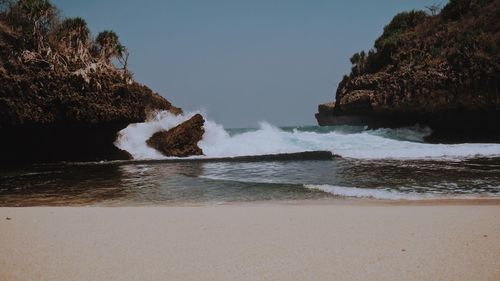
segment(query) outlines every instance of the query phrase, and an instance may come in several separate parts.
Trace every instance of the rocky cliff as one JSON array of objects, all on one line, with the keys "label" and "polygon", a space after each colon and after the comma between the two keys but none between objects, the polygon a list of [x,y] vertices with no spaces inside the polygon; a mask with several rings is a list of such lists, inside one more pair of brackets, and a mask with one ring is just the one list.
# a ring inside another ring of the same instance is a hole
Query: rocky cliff
[{"label": "rocky cliff", "polygon": [[396,15],[384,29],[383,34],[376,40],[373,51],[356,53],[351,59],[353,65],[351,74],[344,77],[338,86],[334,103],[320,105],[319,112],[316,116],[320,125],[350,124],[374,127],[394,127],[418,124],[430,126],[435,132],[433,137],[437,140],[448,137],[452,140],[500,140],[500,0],[452,0],[438,13],[439,7],[430,7],[430,12],[416,11],[406,12]]},{"label": "rocky cliff", "polygon": [[115,147],[113,143],[118,132],[129,124],[145,121],[150,113],[157,110],[168,110],[178,115],[182,111],[145,86],[135,82],[127,68],[128,54],[125,47],[120,44],[117,35],[111,31],[102,32],[93,40],[84,20],[80,18],[62,19],[58,16],[57,11],[47,0],[0,1],[0,158],[2,163],[53,161],[87,161],[121,159],[130,159],[130,154]]}]

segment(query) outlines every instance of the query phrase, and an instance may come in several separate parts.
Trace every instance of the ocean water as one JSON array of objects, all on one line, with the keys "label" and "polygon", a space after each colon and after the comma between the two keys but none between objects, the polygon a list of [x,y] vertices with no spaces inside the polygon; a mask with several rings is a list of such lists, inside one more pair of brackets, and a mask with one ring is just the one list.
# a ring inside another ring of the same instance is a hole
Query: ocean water
[{"label": "ocean water", "polygon": [[[130,152],[135,157],[135,161],[42,164],[17,167],[3,167],[0,171],[0,206],[67,205],[135,205],[212,204],[274,200],[304,200],[356,198],[366,198],[390,200],[412,200],[500,198],[500,144],[486,143],[436,144],[425,143],[423,139],[431,133],[430,129],[417,126],[407,128],[368,130],[364,127],[338,126],[327,127],[305,126],[279,128],[263,121],[257,128],[227,129],[209,119],[205,124],[205,134],[199,144],[206,155],[184,159],[164,157],[146,145],[145,141],[157,130],[170,128],[191,117],[194,113],[178,116],[163,112],[156,115],[150,122],[131,125],[122,131],[115,145]],[[302,153],[320,151],[325,153]]]}]

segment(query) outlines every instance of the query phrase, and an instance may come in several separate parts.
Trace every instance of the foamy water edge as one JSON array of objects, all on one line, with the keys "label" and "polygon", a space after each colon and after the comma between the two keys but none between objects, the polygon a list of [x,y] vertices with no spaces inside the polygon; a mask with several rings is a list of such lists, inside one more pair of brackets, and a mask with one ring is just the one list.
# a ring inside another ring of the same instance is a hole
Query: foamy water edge
[{"label": "foamy water edge", "polygon": [[[291,132],[283,130],[266,122],[261,122],[258,129],[233,135],[229,134],[222,125],[208,119],[204,124],[205,133],[202,140],[198,144],[206,158],[249,156],[291,153],[314,151],[330,151],[335,154],[346,158],[363,159],[434,159],[459,160],[480,157],[500,157],[500,144],[488,143],[437,144],[423,143],[423,139],[431,133],[429,129],[414,127],[410,128],[390,129],[366,130],[361,132],[351,133],[332,131],[324,133],[303,131],[296,129]],[[136,160],[157,159],[168,159],[157,151],[147,146],[145,141],[157,131],[170,129],[192,117],[196,112],[177,115],[165,111],[157,113],[149,122],[132,124],[121,131],[115,144],[119,148],[128,151]]]}]

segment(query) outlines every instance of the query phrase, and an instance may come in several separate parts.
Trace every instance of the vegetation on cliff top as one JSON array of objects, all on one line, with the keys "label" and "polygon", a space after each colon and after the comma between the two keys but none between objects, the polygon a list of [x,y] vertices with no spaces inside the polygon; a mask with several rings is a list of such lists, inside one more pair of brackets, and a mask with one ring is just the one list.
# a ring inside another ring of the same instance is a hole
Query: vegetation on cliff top
[{"label": "vegetation on cliff top", "polygon": [[437,5],[429,7],[429,13],[422,11],[403,12],[395,16],[384,29],[382,35],[374,42],[374,48],[366,53],[362,51],[351,56],[352,68],[350,75],[344,77],[337,88],[334,113],[339,115],[408,114],[426,115],[430,121],[437,114],[448,114],[447,120],[454,120],[454,116],[470,113],[478,116],[500,112],[500,0],[451,0],[441,11]]},{"label": "vegetation on cliff top", "polygon": [[500,47],[500,10],[497,5],[499,1],[487,0],[451,0],[439,13],[439,6],[434,5],[428,8],[429,12],[421,11],[402,12],[396,15],[389,24],[384,27],[383,34],[375,41],[374,49],[369,50],[367,54],[363,51],[354,54],[351,58],[352,67],[350,76],[354,77],[383,70],[387,71],[396,70],[398,66],[410,63],[416,64],[420,61],[445,58],[450,65],[456,67],[462,66],[475,57],[498,59]]},{"label": "vegetation on cliff top", "polygon": [[129,123],[144,121],[149,110],[170,110],[179,114],[180,109],[173,107],[169,102],[146,87],[135,82],[127,68],[129,52],[121,43],[117,34],[109,29],[100,33],[94,39],[85,20],[79,17],[71,18],[61,18],[58,9],[47,0],[0,0],[0,128],[27,124],[86,123],[95,124],[103,122],[118,122],[125,125]]},{"label": "vegetation on cliff top", "polygon": [[[62,68],[70,70],[80,69],[82,65],[89,67],[93,63],[95,68],[105,68],[109,70],[124,70],[126,65],[127,53],[126,49],[120,42],[116,33],[112,31],[104,31],[98,34],[95,40],[91,37],[90,31],[85,20],[79,17],[61,19],[58,10],[47,0],[0,0],[0,20],[2,24],[2,31],[14,35],[23,35],[21,45],[15,47],[22,49],[25,59],[32,62],[43,62],[55,68]],[[118,68],[110,62],[112,58],[116,58],[119,63],[124,62]],[[123,79],[130,79],[130,76],[126,76],[127,72],[122,72]]]}]

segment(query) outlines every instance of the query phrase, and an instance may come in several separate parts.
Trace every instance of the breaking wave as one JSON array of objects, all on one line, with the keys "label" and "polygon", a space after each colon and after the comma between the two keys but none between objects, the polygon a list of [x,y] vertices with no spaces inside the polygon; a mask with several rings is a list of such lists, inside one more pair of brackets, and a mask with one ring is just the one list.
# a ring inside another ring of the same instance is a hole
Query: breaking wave
[{"label": "breaking wave", "polygon": [[[426,193],[408,192],[404,192],[388,189],[364,188],[348,187],[328,185],[309,185],[307,184],[303,186],[308,189],[321,191],[342,197],[365,198],[388,200],[418,200],[461,199],[478,199],[485,196],[480,194],[444,194]],[[488,194],[488,196],[498,196],[493,194]]]},{"label": "breaking wave", "polygon": [[[364,130],[363,128],[346,130],[345,127],[330,127],[326,129],[318,127],[287,129],[281,129],[266,122],[261,122],[257,129],[240,130],[236,133],[232,134],[221,125],[207,119],[204,126],[205,132],[203,138],[198,144],[203,151],[206,157],[211,158],[282,154],[315,151],[330,151],[335,154],[346,158],[369,159],[458,159],[478,157],[493,157],[500,156],[500,144],[480,143],[448,144],[432,144],[424,143],[423,139],[431,133],[430,129],[417,127],[393,129]],[[196,112],[176,116],[168,112],[160,112],[149,121],[144,123],[131,124],[120,132],[115,146],[130,152],[135,159],[165,159],[160,153],[146,145],[146,140],[155,132],[161,130],[167,130],[192,117]]]}]

